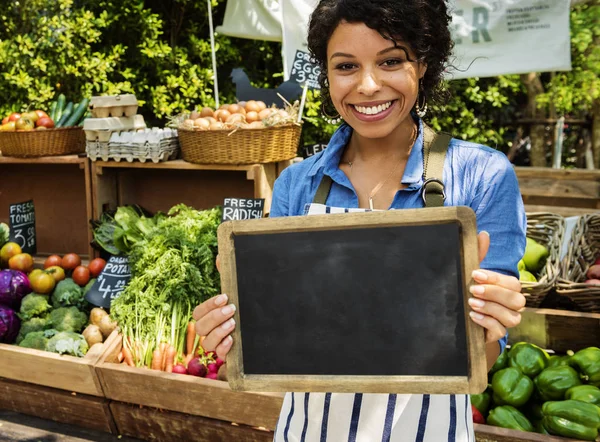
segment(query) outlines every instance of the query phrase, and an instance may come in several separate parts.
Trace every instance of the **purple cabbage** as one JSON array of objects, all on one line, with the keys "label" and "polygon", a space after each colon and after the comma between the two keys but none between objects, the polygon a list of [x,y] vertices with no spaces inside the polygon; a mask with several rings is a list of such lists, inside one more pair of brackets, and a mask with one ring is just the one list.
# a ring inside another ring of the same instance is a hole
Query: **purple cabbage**
[{"label": "purple cabbage", "polygon": [[0,305],[0,343],[13,344],[20,330],[21,322],[14,310]]},{"label": "purple cabbage", "polygon": [[2,270],[0,273],[0,306],[4,306],[16,310],[20,310],[21,301],[23,297],[32,292],[32,289],[28,278],[26,274],[17,270]]}]

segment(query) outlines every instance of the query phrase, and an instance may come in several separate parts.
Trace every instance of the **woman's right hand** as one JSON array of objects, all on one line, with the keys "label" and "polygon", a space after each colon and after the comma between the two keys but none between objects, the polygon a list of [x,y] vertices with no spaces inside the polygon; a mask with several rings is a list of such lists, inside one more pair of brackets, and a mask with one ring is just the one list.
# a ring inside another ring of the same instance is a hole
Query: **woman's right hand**
[{"label": "woman's right hand", "polygon": [[231,304],[227,305],[228,298],[226,294],[222,294],[209,299],[196,307],[193,313],[193,317],[196,322],[195,324],[196,332],[199,336],[205,336],[202,346],[206,351],[215,351],[218,357],[224,361],[231,347],[233,340],[231,334],[235,328],[235,321],[233,317],[236,309],[235,305]]}]

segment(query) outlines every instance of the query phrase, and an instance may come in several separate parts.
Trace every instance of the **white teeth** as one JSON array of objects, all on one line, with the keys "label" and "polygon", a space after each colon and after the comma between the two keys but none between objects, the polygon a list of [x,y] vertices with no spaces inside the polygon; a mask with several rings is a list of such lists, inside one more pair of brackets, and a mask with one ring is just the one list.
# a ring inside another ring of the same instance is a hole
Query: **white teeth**
[{"label": "white teeth", "polygon": [[392,102],[391,101],[384,104],[372,107],[354,106],[356,110],[360,113],[368,115],[374,115],[382,112],[386,110],[391,106]]}]

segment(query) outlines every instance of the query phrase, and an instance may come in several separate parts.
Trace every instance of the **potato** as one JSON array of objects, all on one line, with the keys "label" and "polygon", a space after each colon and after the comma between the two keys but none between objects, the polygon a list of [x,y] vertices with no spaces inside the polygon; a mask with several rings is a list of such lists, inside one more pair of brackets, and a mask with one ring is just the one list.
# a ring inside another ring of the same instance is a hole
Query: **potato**
[{"label": "potato", "polygon": [[95,344],[103,342],[103,336],[98,326],[90,323],[82,333],[83,336],[88,344],[90,348]]},{"label": "potato", "polygon": [[117,323],[111,319],[109,315],[105,315],[107,316],[103,317],[98,326],[105,340],[116,328],[117,326]]},{"label": "potato", "polygon": [[94,325],[99,326],[100,323],[102,319],[106,316],[108,316],[108,313],[103,309],[99,307],[98,307],[91,309],[90,316],[90,323]]}]

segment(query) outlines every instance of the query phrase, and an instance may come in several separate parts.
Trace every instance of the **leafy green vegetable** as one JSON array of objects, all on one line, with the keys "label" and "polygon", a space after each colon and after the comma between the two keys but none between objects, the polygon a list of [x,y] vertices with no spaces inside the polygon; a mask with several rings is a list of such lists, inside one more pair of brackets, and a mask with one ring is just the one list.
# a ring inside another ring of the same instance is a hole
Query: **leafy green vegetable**
[{"label": "leafy green vegetable", "polygon": [[45,350],[49,339],[48,338],[44,331],[35,331],[33,332],[27,333],[23,340],[22,339],[18,345],[21,347],[34,349],[41,350]]},{"label": "leafy green vegetable", "polygon": [[88,351],[89,347],[83,336],[77,333],[65,331],[57,333],[48,340],[45,350],[51,352],[62,354],[67,354],[73,356],[83,357]]},{"label": "leafy green vegetable", "polygon": [[82,288],[74,282],[72,278],[66,278],[58,283],[51,296],[52,304],[54,308],[74,306],[81,310],[86,311],[89,309],[89,303],[85,300]]},{"label": "leafy green vegetable", "polygon": [[28,320],[21,323],[21,327],[18,335],[16,341],[18,345],[29,333],[43,331],[52,327],[49,321],[48,317],[37,317]]},{"label": "leafy green vegetable", "polygon": [[30,293],[23,298],[21,304],[19,315],[20,319],[24,321],[30,320],[30,319],[46,315],[51,308],[50,304],[48,302],[48,296],[34,293]]},{"label": "leafy green vegetable", "polygon": [[49,321],[53,329],[54,329],[60,332],[74,332],[78,333],[82,331],[85,326],[88,322],[88,316],[84,313],[78,310],[75,306],[70,307],[61,307],[52,311],[49,316]]},{"label": "leafy green vegetable", "polygon": [[150,365],[153,350],[162,342],[167,342],[177,348],[179,354],[183,353],[186,326],[190,320],[193,307],[220,292],[220,280],[215,265],[217,250],[217,230],[221,217],[221,208],[203,211],[199,211],[183,205],[177,205],[170,210],[168,217],[160,216],[155,218],[156,224],[150,235],[134,245],[129,256],[132,278],[122,294],[111,303],[111,316],[119,323],[126,342],[134,342],[141,347],[143,356],[135,362],[139,365]]},{"label": "leafy green vegetable", "polygon": [[0,223],[0,247],[2,247],[5,243],[9,241],[10,234],[10,230],[8,225],[4,223]]}]

